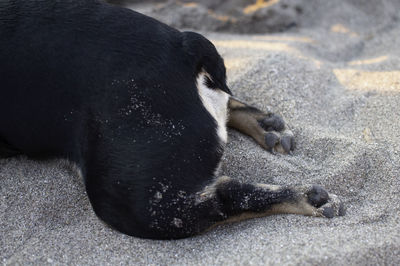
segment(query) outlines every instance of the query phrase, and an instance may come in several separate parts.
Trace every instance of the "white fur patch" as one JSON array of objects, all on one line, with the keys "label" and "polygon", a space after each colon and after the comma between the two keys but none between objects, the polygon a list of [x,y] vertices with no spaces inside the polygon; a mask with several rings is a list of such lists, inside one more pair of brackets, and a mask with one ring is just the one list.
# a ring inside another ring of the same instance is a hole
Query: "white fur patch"
[{"label": "white fur patch", "polygon": [[199,94],[203,104],[209,113],[210,113],[217,123],[217,131],[218,135],[225,144],[227,141],[227,127],[226,125],[228,117],[228,113],[227,106],[230,95],[221,90],[209,88],[206,85],[206,77],[210,77],[207,73],[203,72],[198,75],[197,81],[197,85],[199,92]]}]

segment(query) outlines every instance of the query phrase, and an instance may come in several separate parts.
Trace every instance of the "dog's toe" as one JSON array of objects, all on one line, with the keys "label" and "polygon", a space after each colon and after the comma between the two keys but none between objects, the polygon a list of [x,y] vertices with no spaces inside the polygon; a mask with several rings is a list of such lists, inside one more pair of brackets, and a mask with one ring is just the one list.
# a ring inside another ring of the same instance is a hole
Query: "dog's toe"
[{"label": "dog's toe", "polygon": [[329,199],[329,195],[328,192],[321,187],[317,185],[313,185],[311,189],[307,192],[306,193],[307,198],[309,203],[313,206],[317,208],[318,208],[327,203]]},{"label": "dog's toe", "polygon": [[334,209],[331,207],[324,207],[322,210],[322,215],[327,218],[333,218],[334,216]]},{"label": "dog's toe", "polygon": [[272,151],[272,150],[276,145],[279,141],[279,136],[273,132],[269,132],[265,134],[265,143],[267,147],[268,150]]},{"label": "dog's toe", "polygon": [[260,125],[264,130],[269,131],[282,131],[285,127],[285,123],[281,116],[274,114],[270,114],[272,115],[268,116],[260,121],[259,122]]}]

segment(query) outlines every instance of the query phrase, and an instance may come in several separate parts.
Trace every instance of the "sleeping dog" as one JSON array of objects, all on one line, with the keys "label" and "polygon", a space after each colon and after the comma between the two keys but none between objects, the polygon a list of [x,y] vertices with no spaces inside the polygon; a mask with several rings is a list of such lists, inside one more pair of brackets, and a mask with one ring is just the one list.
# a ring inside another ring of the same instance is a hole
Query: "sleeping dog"
[{"label": "sleeping dog", "polygon": [[191,32],[181,32],[139,13],[93,0],[79,1],[27,0],[2,0],[0,6],[0,156],[4,158],[24,154],[32,158],[54,158],[68,160],[78,167],[83,177],[90,201],[97,216],[112,227],[128,235],[156,239],[175,239],[196,235],[219,223],[277,213],[291,213],[330,218],[344,213],[343,205],[335,195],[329,194],[319,186],[297,187],[241,183],[227,176],[217,177],[220,161],[227,139],[227,125],[251,137],[266,150],[290,153],[294,148],[293,137],[280,116],[258,110],[234,98],[226,83],[226,72],[223,61],[213,44],[201,35]]}]

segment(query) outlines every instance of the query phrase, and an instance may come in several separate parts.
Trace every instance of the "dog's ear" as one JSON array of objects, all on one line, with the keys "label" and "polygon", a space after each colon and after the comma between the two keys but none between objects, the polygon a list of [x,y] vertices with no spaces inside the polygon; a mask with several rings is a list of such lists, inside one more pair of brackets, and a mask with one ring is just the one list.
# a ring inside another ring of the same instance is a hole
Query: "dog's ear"
[{"label": "dog's ear", "polygon": [[193,32],[182,32],[182,45],[185,52],[187,56],[190,61],[189,63],[193,65],[193,74],[197,77],[201,72],[205,72],[209,75],[209,80],[207,82],[208,87],[217,89],[217,88],[231,95],[232,94],[230,90],[226,84],[226,69],[222,58],[217,51],[214,45],[207,39],[203,36],[197,33]]}]

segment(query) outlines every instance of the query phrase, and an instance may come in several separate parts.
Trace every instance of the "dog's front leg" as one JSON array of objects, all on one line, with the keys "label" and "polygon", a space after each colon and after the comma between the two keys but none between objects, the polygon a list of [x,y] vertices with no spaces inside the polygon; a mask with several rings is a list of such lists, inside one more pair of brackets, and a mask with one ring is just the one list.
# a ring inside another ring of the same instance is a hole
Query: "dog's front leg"
[{"label": "dog's front leg", "polygon": [[260,145],[265,149],[269,151],[276,151],[282,153],[289,153],[294,150],[295,146],[293,134],[287,127],[280,116],[272,113],[266,113],[256,108],[250,106],[232,97],[229,100],[228,105],[229,113],[228,126],[250,136]]}]

